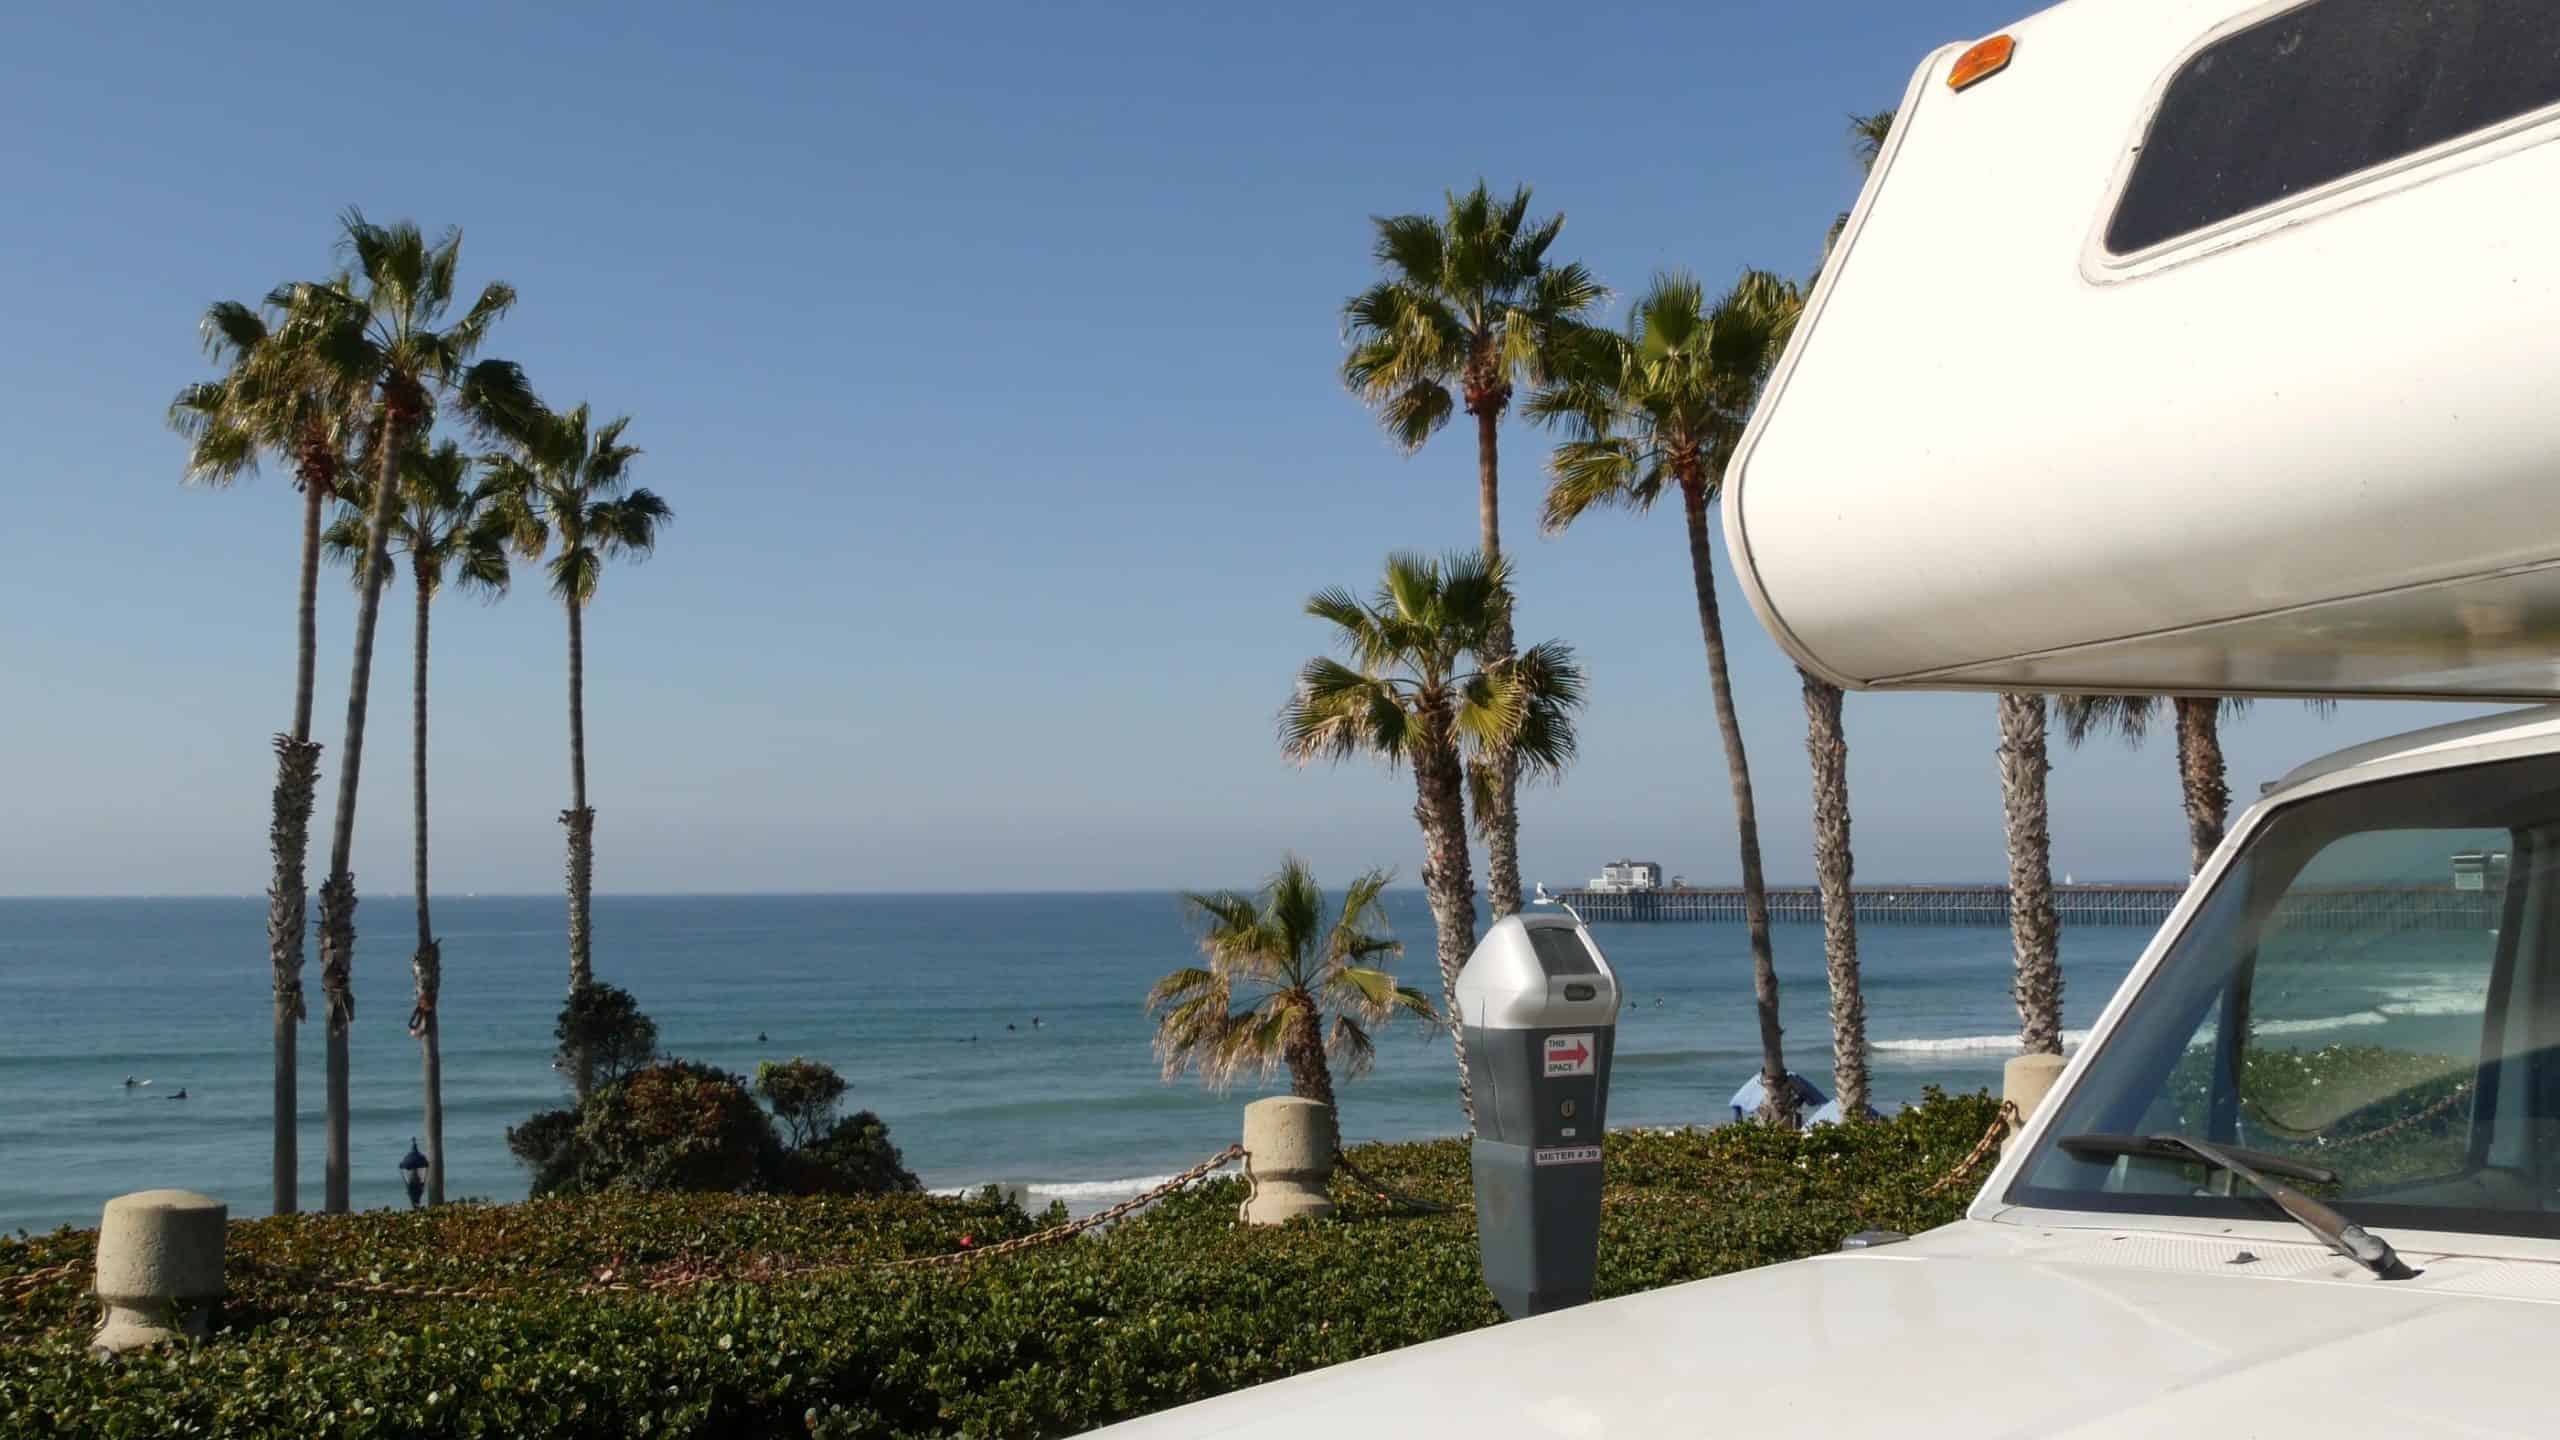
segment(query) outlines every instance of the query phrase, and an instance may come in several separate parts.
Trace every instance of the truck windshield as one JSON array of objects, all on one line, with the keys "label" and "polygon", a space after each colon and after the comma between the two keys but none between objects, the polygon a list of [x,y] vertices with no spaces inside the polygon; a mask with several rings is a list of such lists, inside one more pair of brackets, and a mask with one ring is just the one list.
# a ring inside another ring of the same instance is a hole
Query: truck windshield
[{"label": "truck windshield", "polygon": [[2005,1198],[2014,1205],[2232,1218],[2278,1218],[2271,1203],[2226,1175],[2157,1155],[2074,1152],[2060,1138],[2091,1133],[2180,1135],[2294,1160],[2337,1177],[2304,1187],[2374,1226],[2560,1237],[2560,958],[2555,958],[2554,872],[2560,865],[2560,759],[2543,757],[2420,775],[2315,795],[2274,812],[2250,837],[2097,1054]]}]

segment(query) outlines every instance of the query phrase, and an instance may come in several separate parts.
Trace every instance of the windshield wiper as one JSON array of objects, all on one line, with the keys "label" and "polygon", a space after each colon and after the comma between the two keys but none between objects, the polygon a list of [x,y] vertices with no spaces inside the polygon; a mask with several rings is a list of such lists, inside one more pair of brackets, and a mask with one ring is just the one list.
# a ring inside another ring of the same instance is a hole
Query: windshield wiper
[{"label": "windshield wiper", "polygon": [[2292,1218],[2337,1252],[2386,1280],[2408,1279],[2416,1273],[2402,1261],[2388,1242],[2353,1223],[2331,1207],[2270,1177],[2268,1172],[2289,1173],[2310,1183],[2333,1183],[2336,1173],[2274,1157],[2172,1134],[2157,1134],[2147,1137],[2088,1135],[2066,1137],[2058,1142],[2064,1149],[2144,1156],[2190,1157],[2247,1181]]},{"label": "windshield wiper", "polygon": [[[2069,1152],[2110,1156],[2125,1155],[2192,1162],[2196,1158],[2193,1152],[2177,1142],[2177,1137],[2103,1133],[2086,1133],[2059,1138],[2058,1145]],[[2238,1159],[2264,1173],[2284,1176],[2312,1184],[2334,1184],[2341,1178],[2338,1172],[2287,1157],[2239,1147],[2221,1146],[2220,1153]]]}]

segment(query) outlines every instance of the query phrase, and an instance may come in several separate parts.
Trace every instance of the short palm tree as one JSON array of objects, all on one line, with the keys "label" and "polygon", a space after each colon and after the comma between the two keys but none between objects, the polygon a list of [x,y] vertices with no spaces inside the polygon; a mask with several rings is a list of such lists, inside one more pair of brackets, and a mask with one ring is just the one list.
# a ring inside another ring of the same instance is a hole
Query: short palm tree
[{"label": "short palm tree", "polygon": [[1402,554],[1389,557],[1380,587],[1368,602],[1336,587],[1309,599],[1306,612],[1332,626],[1336,646],[1349,661],[1320,656],[1307,662],[1280,722],[1283,752],[1300,763],[1370,756],[1412,769],[1425,852],[1422,876],[1434,917],[1442,999],[1456,1053],[1461,1104],[1471,1128],[1475,1114],[1454,991],[1458,974],[1474,947],[1476,914],[1465,818],[1464,774],[1468,757],[1511,752],[1529,774],[1560,774],[1575,754],[1573,714],[1583,703],[1583,677],[1569,646],[1550,641],[1506,656],[1496,644],[1510,604],[1505,564],[1475,552],[1440,560]]},{"label": "short palm tree", "polygon": [[298,1210],[298,1027],[306,1015],[303,986],[307,846],[321,747],[311,739],[316,643],[317,580],[323,507],[336,493],[347,469],[364,396],[298,342],[307,336],[281,308],[288,291],[264,311],[228,300],[209,307],[199,326],[207,352],[224,370],[220,378],[186,386],[169,407],[170,424],[190,441],[186,479],[221,487],[254,472],[263,454],[289,463],[302,500],[294,699],[290,729],[274,737],[277,771],[270,830],[272,863],[267,928],[274,996],[272,1144],[273,1213]]},{"label": "short palm tree", "polygon": [[[431,923],[429,871],[428,704],[431,602],[449,578],[461,587],[496,597],[508,586],[507,532],[497,521],[494,486],[474,482],[474,461],[457,443],[447,441],[430,450],[414,448],[402,474],[402,491],[393,519],[387,550],[407,558],[416,591],[413,647],[413,882],[418,939],[412,961],[415,998],[408,1028],[422,1049],[428,1203],[443,1204],[447,1170],[443,1141],[438,1008],[442,957]],[[332,556],[354,568],[368,548],[370,482],[351,487],[350,503],[322,539]]]},{"label": "short palm tree", "polygon": [[279,293],[291,329],[340,383],[365,394],[364,434],[374,481],[358,578],[359,595],[329,874],[320,891],[322,983],[328,1005],[326,1209],[342,1213],[349,1205],[347,1040],[353,1017],[352,972],[356,894],[351,860],[380,592],[388,578],[386,549],[401,488],[397,480],[404,458],[447,406],[481,429],[524,411],[531,401],[520,370],[510,362],[474,358],[493,326],[514,303],[511,286],[486,285],[458,319],[445,320],[455,301],[461,235],[451,230],[431,244],[413,222],[377,225],[352,208],[342,218],[341,249],[353,263],[353,274],[336,282],[299,284]]},{"label": "short palm tree", "polygon": [[1791,333],[1802,304],[1798,286],[1770,273],[1753,271],[1712,301],[1693,275],[1660,274],[1632,309],[1624,334],[1590,331],[1558,381],[1538,391],[1526,408],[1531,417],[1562,426],[1570,437],[1555,449],[1545,509],[1546,529],[1558,533],[1596,507],[1647,509],[1672,489],[1682,502],[1694,589],[1735,816],[1762,1052],[1763,1119],[1791,1126],[1796,1120],[1795,1090],[1786,1078],[1765,884],[1752,786],[1731,690],[1715,585],[1710,510],[1757,394]]},{"label": "short palm tree", "polygon": [[[584,613],[594,600],[605,563],[614,557],[646,557],[655,547],[658,530],[672,519],[672,509],[646,488],[626,488],[630,466],[642,451],[622,442],[629,416],[592,427],[589,407],[583,403],[566,413],[537,413],[510,432],[508,449],[488,462],[518,551],[530,559],[558,544],[545,564],[551,591],[566,611],[568,644],[568,708],[572,805],[559,816],[568,834],[567,900],[568,904],[569,992],[572,997],[593,983],[591,905],[595,811],[588,804],[583,696]],[[582,1100],[593,1087],[592,1064],[581,1052],[572,1077]]]},{"label": "short palm tree", "polygon": [[[1444,213],[1374,217],[1374,257],[1385,275],[1343,307],[1349,350],[1341,371],[1348,386],[1376,411],[1395,443],[1410,453],[1443,427],[1459,404],[1476,420],[1481,552],[1500,560],[1498,429],[1518,383],[1543,383],[1607,293],[1582,265],[1547,258],[1564,222],[1561,215],[1532,220],[1527,186],[1498,201],[1481,180],[1470,191],[1447,194]],[[1516,805],[1519,762],[1499,750],[1488,756],[1477,788],[1479,823],[1488,840],[1489,897],[1496,918],[1521,908]],[[1493,654],[1512,653],[1507,614],[1490,640]]]},{"label": "short palm tree", "polygon": [[1401,1011],[1429,1020],[1437,1018],[1429,997],[1397,982],[1388,966],[1403,948],[1386,930],[1379,899],[1392,876],[1375,869],[1352,883],[1329,924],[1323,891],[1301,859],[1291,855],[1256,895],[1228,891],[1183,894],[1183,908],[1202,928],[1200,947],[1208,964],[1174,971],[1151,988],[1147,1004],[1157,1022],[1156,1049],[1168,1081],[1189,1068],[1220,1090],[1242,1075],[1288,1073],[1292,1095],[1336,1107],[1334,1065],[1346,1082],[1368,1071],[1375,1054],[1371,1032]]}]

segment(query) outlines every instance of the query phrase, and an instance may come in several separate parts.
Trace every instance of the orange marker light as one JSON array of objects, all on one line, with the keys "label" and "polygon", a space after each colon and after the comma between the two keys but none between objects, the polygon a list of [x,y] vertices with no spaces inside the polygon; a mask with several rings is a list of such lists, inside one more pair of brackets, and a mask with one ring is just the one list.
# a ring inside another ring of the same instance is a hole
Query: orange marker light
[{"label": "orange marker light", "polygon": [[1951,90],[1960,92],[2006,68],[2014,55],[2016,43],[2010,35],[2000,34],[1980,41],[1959,56],[1949,74],[1947,82]]}]

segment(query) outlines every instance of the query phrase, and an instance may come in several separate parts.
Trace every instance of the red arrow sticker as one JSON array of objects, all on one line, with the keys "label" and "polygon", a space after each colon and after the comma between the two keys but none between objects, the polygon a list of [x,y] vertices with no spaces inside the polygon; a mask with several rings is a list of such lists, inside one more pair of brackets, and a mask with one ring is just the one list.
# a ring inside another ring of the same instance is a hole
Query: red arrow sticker
[{"label": "red arrow sticker", "polygon": [[1548,1036],[1544,1043],[1544,1076],[1549,1077],[1589,1075],[1595,1072],[1596,1048],[1592,1031]]}]

